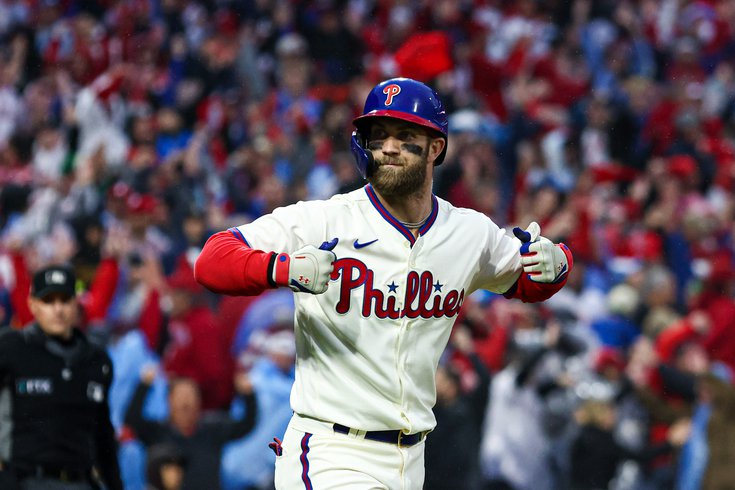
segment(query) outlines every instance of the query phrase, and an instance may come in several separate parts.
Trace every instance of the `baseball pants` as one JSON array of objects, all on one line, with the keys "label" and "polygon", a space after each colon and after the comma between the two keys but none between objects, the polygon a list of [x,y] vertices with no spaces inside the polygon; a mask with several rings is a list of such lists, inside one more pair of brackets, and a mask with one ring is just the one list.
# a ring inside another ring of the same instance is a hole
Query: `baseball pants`
[{"label": "baseball pants", "polygon": [[353,430],[348,434],[336,433],[331,423],[294,414],[284,436],[281,455],[276,457],[275,470],[275,486],[277,490],[313,489],[318,490],[346,489],[355,490],[421,490],[424,482],[424,457],[425,439],[410,447],[401,446],[397,444],[367,440]]}]

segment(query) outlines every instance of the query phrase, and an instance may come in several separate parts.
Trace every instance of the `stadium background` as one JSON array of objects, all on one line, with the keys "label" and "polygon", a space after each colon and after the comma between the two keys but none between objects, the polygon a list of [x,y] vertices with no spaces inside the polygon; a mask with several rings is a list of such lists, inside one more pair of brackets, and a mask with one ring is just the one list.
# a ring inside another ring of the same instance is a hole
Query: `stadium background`
[{"label": "stadium background", "polygon": [[[257,0],[204,2],[181,0],[74,1],[70,0],[0,1],[0,319],[4,327],[20,328],[31,319],[25,303],[31,272],[52,261],[72,261],[79,275],[87,331],[109,347],[117,371],[111,402],[127,489],[144,488],[145,450],[122,420],[144,365],[160,366],[145,409],[149,418],[166,418],[166,383],[171,376],[190,376],[201,385],[205,408],[242,416],[242,406],[233,397],[235,376],[247,372],[259,397],[259,424],[250,435],[225,447],[220,474],[224,488],[269,488],[274,457],[266,444],[286,426],[293,349],[290,293],[274,292],[256,299],[219,297],[204,292],[191,278],[191,263],[208,235],[301,199],[320,199],[361,186],[348,148],[351,123],[373,83],[392,76],[411,76],[432,85],[443,96],[450,118],[450,150],[435,179],[435,193],[456,205],[477,209],[508,228],[537,220],[550,240],[566,242],[575,254],[575,267],[567,288],[543,305],[531,306],[480,293],[467,300],[442,364],[446,383],[458,388],[459,398],[441,390],[437,414],[441,423],[427,446],[427,488],[535,488],[569,488],[579,471],[580,434],[594,425],[630,452],[616,460],[610,488],[717,488],[732,480],[733,374],[735,366],[734,233],[735,2],[730,0],[546,1]],[[682,446],[653,459],[640,452],[669,437],[681,418],[692,424]],[[615,419],[599,415],[612,407]]]}]

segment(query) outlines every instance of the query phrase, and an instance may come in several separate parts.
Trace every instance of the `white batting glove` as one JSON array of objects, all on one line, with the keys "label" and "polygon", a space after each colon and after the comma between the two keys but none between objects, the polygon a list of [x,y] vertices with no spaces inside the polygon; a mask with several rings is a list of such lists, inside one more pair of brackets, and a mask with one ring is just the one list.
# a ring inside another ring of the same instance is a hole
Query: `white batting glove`
[{"label": "white batting glove", "polygon": [[563,280],[569,269],[567,256],[560,246],[556,245],[547,238],[540,236],[540,227],[536,222],[532,222],[525,231],[517,227],[513,229],[514,235],[522,242],[520,250],[521,254],[521,262],[524,272],[528,274],[531,280],[542,283],[555,283]]},{"label": "white batting glove", "polygon": [[327,290],[336,255],[332,250],[336,245],[338,240],[336,238],[329,242],[325,242],[318,248],[312,245],[307,245],[290,254],[281,253],[276,256],[272,272],[272,280],[276,285],[288,287],[296,292],[304,292],[312,294],[322,294]]}]

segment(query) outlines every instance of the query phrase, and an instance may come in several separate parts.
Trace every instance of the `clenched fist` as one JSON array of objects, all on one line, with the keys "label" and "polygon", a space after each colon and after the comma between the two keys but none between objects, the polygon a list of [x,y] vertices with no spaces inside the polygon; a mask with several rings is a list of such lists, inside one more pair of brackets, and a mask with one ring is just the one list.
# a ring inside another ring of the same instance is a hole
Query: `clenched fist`
[{"label": "clenched fist", "polygon": [[332,250],[336,246],[338,239],[323,243],[319,248],[312,245],[307,245],[290,254],[282,253],[277,255],[273,269],[273,281],[279,286],[286,286],[297,292],[304,292],[312,294],[321,294],[327,290],[336,255]]},{"label": "clenched fist", "polygon": [[524,272],[528,274],[531,280],[542,283],[555,283],[563,279],[569,269],[567,257],[560,245],[556,245],[548,239],[540,235],[540,227],[536,222],[532,222],[525,231],[517,227],[513,229],[514,235],[522,242],[521,249],[521,261]]}]

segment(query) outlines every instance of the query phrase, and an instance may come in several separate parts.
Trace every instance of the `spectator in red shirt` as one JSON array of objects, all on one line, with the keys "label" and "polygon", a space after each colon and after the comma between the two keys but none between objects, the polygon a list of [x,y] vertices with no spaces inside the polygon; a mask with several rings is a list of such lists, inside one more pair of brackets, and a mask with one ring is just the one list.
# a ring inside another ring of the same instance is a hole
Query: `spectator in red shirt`
[{"label": "spectator in red shirt", "polygon": [[232,385],[233,363],[223,340],[216,318],[211,310],[205,302],[205,291],[194,279],[192,271],[188,264],[182,264],[166,282],[170,291],[162,300],[162,307],[167,314],[166,329],[162,334],[168,337],[163,353],[163,368],[170,377],[187,377],[196,381],[202,393],[202,405],[204,409],[223,409],[227,407],[232,397]]}]

